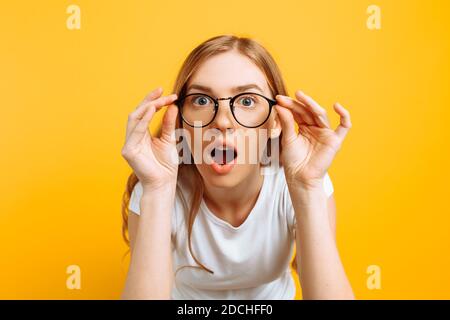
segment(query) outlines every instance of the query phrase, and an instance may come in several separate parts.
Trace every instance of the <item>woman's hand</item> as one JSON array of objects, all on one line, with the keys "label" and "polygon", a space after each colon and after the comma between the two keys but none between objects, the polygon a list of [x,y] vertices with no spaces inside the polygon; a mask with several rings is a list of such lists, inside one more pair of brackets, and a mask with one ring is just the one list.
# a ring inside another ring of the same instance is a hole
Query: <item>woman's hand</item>
[{"label": "woman's hand", "polygon": [[[342,144],[345,137],[351,127],[350,115],[348,111],[338,103],[334,103],[334,109],[340,116],[340,125],[333,131],[330,126],[326,111],[316,102],[310,97],[298,90],[295,94],[298,101],[282,95],[276,95],[277,104],[275,107],[279,115],[283,133],[282,138],[282,152],[281,157],[287,181],[308,188],[314,188],[321,186],[322,180]],[[295,130],[295,121],[299,127],[299,135]]]},{"label": "woman's hand", "polygon": [[[178,154],[176,148],[176,142],[174,133],[178,109],[173,103],[177,98],[176,94],[161,97],[163,88],[159,87],[151,92],[131,114],[129,114],[126,132],[126,142],[122,149],[122,155],[132,168],[140,181],[144,189],[159,189],[169,183],[176,183],[178,166]],[[168,104],[169,106],[163,118],[161,137],[151,137],[148,127],[149,123],[153,117],[153,114]]]}]

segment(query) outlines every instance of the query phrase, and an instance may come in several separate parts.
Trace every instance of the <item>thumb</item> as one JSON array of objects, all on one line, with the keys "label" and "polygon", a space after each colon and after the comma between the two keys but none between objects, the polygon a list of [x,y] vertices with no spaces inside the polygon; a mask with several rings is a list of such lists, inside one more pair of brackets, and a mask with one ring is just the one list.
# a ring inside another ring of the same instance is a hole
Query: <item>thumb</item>
[{"label": "thumb", "polygon": [[166,142],[171,143],[175,141],[175,129],[178,110],[178,109],[174,104],[170,104],[172,105],[169,105],[164,115],[162,122],[161,139],[165,140]]},{"label": "thumb", "polygon": [[279,105],[276,105],[275,107],[277,111],[280,121],[282,129],[283,134],[282,135],[282,141],[284,145],[287,141],[291,141],[297,138],[297,134],[295,130],[295,124],[294,126],[295,121],[292,113],[290,110]]}]

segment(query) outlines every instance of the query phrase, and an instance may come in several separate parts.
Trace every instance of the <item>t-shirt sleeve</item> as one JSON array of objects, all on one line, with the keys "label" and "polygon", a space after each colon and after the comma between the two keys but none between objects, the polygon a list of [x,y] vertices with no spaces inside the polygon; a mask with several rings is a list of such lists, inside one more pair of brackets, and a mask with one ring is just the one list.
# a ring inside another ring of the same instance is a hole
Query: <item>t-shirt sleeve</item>
[{"label": "t-shirt sleeve", "polygon": [[[295,229],[296,218],[289,192],[288,187],[286,184],[284,184],[282,198],[284,206],[284,209],[287,217],[288,223],[288,227],[292,233]],[[324,177],[323,182],[323,186],[326,196],[329,197],[333,194],[334,190],[334,188],[330,177],[328,173],[329,172],[327,172]]]},{"label": "t-shirt sleeve", "polygon": [[130,197],[129,206],[129,210],[139,215],[140,215],[140,201],[143,191],[142,185],[139,181],[135,186]]},{"label": "t-shirt sleeve", "polygon": [[323,180],[323,184],[324,190],[328,198],[329,197],[330,197],[334,191],[333,185],[330,177],[329,176],[328,172],[326,172],[326,173]]}]

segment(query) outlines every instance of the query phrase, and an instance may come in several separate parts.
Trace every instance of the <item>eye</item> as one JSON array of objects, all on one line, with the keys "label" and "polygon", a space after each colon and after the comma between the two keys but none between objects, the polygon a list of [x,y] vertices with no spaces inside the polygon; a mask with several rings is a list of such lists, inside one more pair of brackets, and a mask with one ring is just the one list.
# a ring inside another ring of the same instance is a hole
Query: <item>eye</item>
[{"label": "eye", "polygon": [[206,106],[210,104],[211,102],[211,101],[207,96],[203,96],[201,95],[199,96],[195,96],[192,101],[194,105],[201,106]]},{"label": "eye", "polygon": [[240,106],[247,107],[251,107],[256,103],[256,99],[252,96],[248,95],[249,96],[243,96],[239,98],[238,105]]}]

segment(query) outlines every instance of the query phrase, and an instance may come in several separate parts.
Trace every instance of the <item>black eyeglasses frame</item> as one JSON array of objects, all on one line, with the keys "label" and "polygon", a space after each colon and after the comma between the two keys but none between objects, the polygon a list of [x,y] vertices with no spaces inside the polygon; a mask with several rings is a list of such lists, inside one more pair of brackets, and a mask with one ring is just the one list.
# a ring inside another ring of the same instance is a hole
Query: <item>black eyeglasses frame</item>
[{"label": "black eyeglasses frame", "polygon": [[[244,127],[249,128],[256,128],[261,126],[269,119],[273,106],[278,103],[276,101],[261,94],[253,92],[242,92],[232,97],[222,98],[214,98],[207,94],[203,93],[192,93],[180,97],[174,101],[175,105],[179,108],[180,127],[182,127],[182,123],[183,121],[188,125],[195,128],[202,128],[207,126],[214,121],[218,111],[219,105],[219,100],[230,100],[229,105],[232,114],[237,123]],[[268,101],[269,105],[269,111],[267,116],[265,120],[260,124],[256,126],[249,126],[245,125],[238,121],[234,112],[234,102],[238,97],[249,94],[258,95]],[[192,125],[183,117],[182,108],[183,103],[186,98],[193,95],[202,95],[207,97],[214,101],[214,115],[211,120],[206,124],[199,127]]]}]

